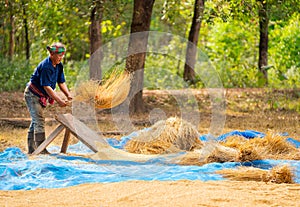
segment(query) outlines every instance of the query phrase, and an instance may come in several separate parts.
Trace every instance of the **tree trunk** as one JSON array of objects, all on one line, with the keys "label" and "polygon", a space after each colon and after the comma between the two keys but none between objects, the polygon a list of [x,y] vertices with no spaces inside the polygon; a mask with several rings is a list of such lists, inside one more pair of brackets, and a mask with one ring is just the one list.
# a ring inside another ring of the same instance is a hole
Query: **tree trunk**
[{"label": "tree trunk", "polygon": [[268,64],[268,25],[269,21],[267,9],[267,1],[265,0],[260,0],[258,1],[262,4],[260,5],[259,6],[259,23],[260,29],[259,52],[259,57],[258,66],[260,71],[263,75],[263,80],[264,78],[265,85],[268,85],[268,76],[267,71],[265,68]]},{"label": "tree trunk", "polygon": [[26,10],[25,6],[26,6],[24,2],[22,0],[23,12],[23,19],[25,34],[26,54],[26,59],[29,60],[30,58],[30,48],[29,37],[28,28],[27,17]]},{"label": "tree trunk", "polygon": [[9,51],[8,55],[10,60],[12,60],[14,55],[15,38],[15,19],[13,11],[13,3],[11,2],[9,6],[10,6],[10,26],[11,30],[10,28],[9,41]]},{"label": "tree trunk", "polygon": [[128,52],[128,56],[126,60],[126,71],[133,74],[133,78],[131,84],[131,88],[130,92],[129,97],[133,97],[132,98],[129,109],[130,113],[141,113],[144,111],[143,98],[142,100],[143,92],[143,87],[144,69],[146,54],[150,25],[153,6],[155,0],[134,0],[134,8],[131,27],[131,33],[129,43]]},{"label": "tree trunk", "polygon": [[90,71],[90,79],[99,80],[100,80],[102,75],[101,72],[101,65],[102,55],[101,50],[97,50],[100,48],[101,44],[102,37],[101,32],[101,26],[103,10],[103,2],[100,0],[94,0],[93,3],[93,8],[91,12],[91,16],[90,19],[91,23],[89,31],[90,45],[90,52],[91,56],[89,61]]},{"label": "tree trunk", "polygon": [[[4,34],[0,36],[0,44],[3,46],[0,46],[1,51],[1,55],[4,57],[6,53],[6,44],[4,32],[2,33]],[[2,18],[4,19],[0,20],[0,30],[5,31],[5,18]]]},{"label": "tree trunk", "polygon": [[195,0],[194,9],[194,14],[191,27],[188,38],[189,42],[187,46],[186,55],[186,60],[184,68],[184,80],[193,84],[195,83],[195,73],[194,68],[196,60],[197,50],[197,46],[201,24],[203,16],[204,10],[204,0]]}]

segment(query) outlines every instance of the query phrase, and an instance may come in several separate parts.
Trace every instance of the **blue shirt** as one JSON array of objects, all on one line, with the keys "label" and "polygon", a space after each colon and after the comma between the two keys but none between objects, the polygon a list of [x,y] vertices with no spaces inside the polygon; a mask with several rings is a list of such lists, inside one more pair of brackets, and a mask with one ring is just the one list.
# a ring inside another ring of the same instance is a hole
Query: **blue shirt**
[{"label": "blue shirt", "polygon": [[54,91],[56,87],[56,83],[63,83],[65,82],[65,78],[63,70],[63,64],[61,63],[57,64],[56,67],[53,66],[50,57],[47,57],[41,62],[39,64],[35,69],[32,75],[30,80],[32,84],[36,86],[43,94],[47,95],[47,94],[43,87],[46,86],[50,86]]}]

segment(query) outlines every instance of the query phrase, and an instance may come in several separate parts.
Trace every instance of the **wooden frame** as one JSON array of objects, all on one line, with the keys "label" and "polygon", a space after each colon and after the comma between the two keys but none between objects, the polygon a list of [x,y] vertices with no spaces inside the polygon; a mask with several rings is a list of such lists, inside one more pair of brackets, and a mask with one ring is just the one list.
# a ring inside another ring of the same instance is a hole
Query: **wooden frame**
[{"label": "wooden frame", "polygon": [[33,153],[33,155],[36,155],[41,153],[65,128],[65,132],[63,142],[61,148],[61,153],[66,153],[69,143],[71,133],[73,135],[88,147],[94,152],[98,152],[96,145],[96,142],[104,142],[106,143],[97,133],[89,128],[82,122],[70,114],[62,114],[55,117],[55,119],[60,123],[58,126],[47,138]]}]

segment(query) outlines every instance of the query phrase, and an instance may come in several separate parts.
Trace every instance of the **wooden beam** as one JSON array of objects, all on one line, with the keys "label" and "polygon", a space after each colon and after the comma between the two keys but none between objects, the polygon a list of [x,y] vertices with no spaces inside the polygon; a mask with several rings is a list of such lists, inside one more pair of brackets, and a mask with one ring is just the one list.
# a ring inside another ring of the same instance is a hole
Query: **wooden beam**
[{"label": "wooden beam", "polygon": [[61,152],[62,153],[66,153],[68,146],[70,138],[70,130],[66,128],[65,131],[65,133],[63,143],[61,149],[60,153]]},{"label": "wooden beam", "polygon": [[48,137],[33,153],[33,155],[36,155],[42,152],[56,137],[63,131],[64,127],[61,123]]},{"label": "wooden beam", "polygon": [[70,130],[70,132],[84,144],[88,147],[94,152],[98,152],[97,145],[96,147],[96,142],[101,142],[107,144],[107,142],[98,135],[97,132],[91,129],[86,125],[75,117],[70,114],[62,114],[57,116],[56,115],[56,120]]},{"label": "wooden beam", "polygon": [[57,115],[55,118],[60,124],[49,136],[33,153],[33,155],[36,155],[40,153],[63,131],[64,127],[65,129],[65,133],[64,138],[61,149],[61,153],[66,153],[69,142],[70,136],[71,133],[73,135],[94,152],[98,152],[97,145],[96,147],[96,142],[99,142],[105,145],[108,145],[106,141],[95,131],[91,129],[86,125],[75,117],[70,114],[60,114],[62,115]]}]

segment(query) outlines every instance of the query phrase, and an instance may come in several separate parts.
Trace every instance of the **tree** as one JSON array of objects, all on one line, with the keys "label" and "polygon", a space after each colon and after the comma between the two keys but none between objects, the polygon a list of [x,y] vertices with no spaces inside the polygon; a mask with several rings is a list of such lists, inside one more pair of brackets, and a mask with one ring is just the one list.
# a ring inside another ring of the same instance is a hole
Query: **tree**
[{"label": "tree", "polygon": [[26,4],[23,0],[22,2],[23,16],[23,21],[25,33],[25,41],[26,47],[25,45],[26,49],[26,59],[29,60],[30,58],[30,45],[29,38],[28,23],[26,9]]},{"label": "tree", "polygon": [[197,46],[199,35],[201,24],[202,18],[203,20],[204,6],[204,0],[195,0],[194,9],[194,13],[191,27],[188,38],[189,42],[187,46],[186,55],[186,60],[184,68],[184,80],[189,82],[193,84],[195,83],[195,73],[194,68],[196,60],[197,48]]},{"label": "tree", "polygon": [[259,0],[260,3],[259,8],[259,13],[258,11],[259,17],[259,31],[260,35],[259,44],[259,55],[258,66],[259,70],[263,75],[265,85],[268,85],[268,74],[266,68],[268,65],[268,31],[269,21],[267,9],[267,1],[265,0]]},{"label": "tree", "polygon": [[9,1],[8,3],[9,11],[10,26],[9,43],[9,50],[8,55],[10,60],[12,60],[14,55],[15,39],[15,22],[14,5],[13,7],[14,2],[13,1]]},{"label": "tree", "polygon": [[146,52],[148,40],[148,33],[150,26],[152,11],[154,3],[154,0],[144,0],[142,1],[138,0],[134,0],[134,6],[131,27],[131,32],[128,49],[128,56],[126,60],[126,71],[133,74],[133,78],[131,84],[131,90],[129,96],[133,97],[131,101],[129,109],[131,113],[141,113],[144,109],[142,95],[143,97],[143,84],[144,68],[146,56]]},{"label": "tree", "polygon": [[[263,74],[263,78],[266,86],[268,83],[268,71],[266,71],[272,66],[268,66],[268,49],[269,41],[268,34],[269,26],[269,21],[284,21],[288,19],[295,13],[299,12],[300,1],[288,1],[268,0],[258,0],[258,5],[259,27],[260,36],[259,47],[259,58],[258,65],[259,71]],[[279,74],[281,73],[278,67]]]},{"label": "tree", "polygon": [[101,55],[101,50],[97,50],[100,48],[101,44],[102,37],[101,34],[101,27],[103,8],[102,1],[100,0],[93,0],[93,8],[92,8],[90,20],[91,22],[89,30],[90,46],[90,52],[91,56],[90,61],[90,77],[91,79],[100,80],[101,78],[101,59],[102,53]]}]

